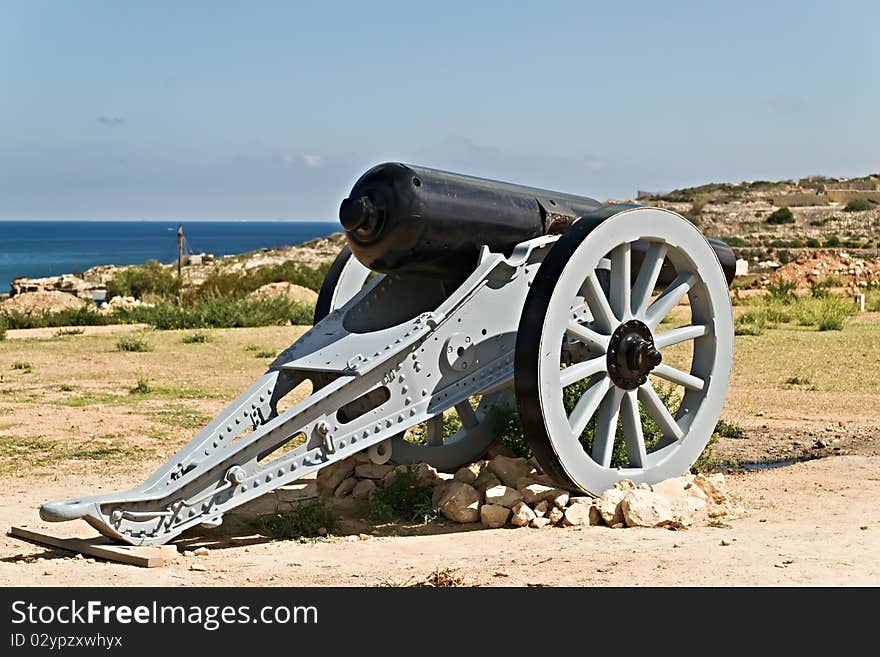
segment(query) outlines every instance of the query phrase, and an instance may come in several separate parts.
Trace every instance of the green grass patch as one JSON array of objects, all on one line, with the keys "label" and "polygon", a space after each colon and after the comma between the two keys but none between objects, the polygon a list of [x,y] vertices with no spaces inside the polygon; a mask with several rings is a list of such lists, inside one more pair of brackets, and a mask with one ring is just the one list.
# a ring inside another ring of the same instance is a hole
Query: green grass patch
[{"label": "green grass patch", "polygon": [[151,393],[153,390],[146,375],[138,376],[135,387],[131,391],[132,394],[145,395]]},{"label": "green grass patch", "polygon": [[42,439],[19,436],[0,436],[0,475],[23,475],[35,467],[44,467],[71,460],[106,461],[110,460],[131,462],[152,456],[154,451],[132,447],[118,442],[105,443],[88,440],[72,446],[69,441],[61,442],[53,442]]},{"label": "green grass patch", "polygon": [[408,522],[418,522],[424,524],[437,519],[437,510],[431,505],[432,487],[418,483],[416,466],[411,465],[397,471],[393,481],[386,486],[375,491],[369,503],[369,516],[375,522],[391,522],[397,520]]},{"label": "green grass patch", "polygon": [[783,385],[804,388],[810,390],[816,390],[816,387],[814,383],[809,377],[802,375],[787,376],[783,381]]},{"label": "green grass patch", "polygon": [[85,392],[81,394],[54,401],[55,404],[68,407],[81,407],[102,404],[110,405],[130,403],[132,401],[129,397],[111,393]]},{"label": "green grass patch", "polygon": [[212,341],[212,337],[211,334],[205,331],[197,331],[183,337],[180,341],[184,344],[203,344]]},{"label": "green grass patch", "polygon": [[86,330],[82,327],[63,327],[54,332],[54,337],[65,337],[78,335],[82,335]]},{"label": "green grass patch", "polygon": [[197,400],[223,398],[223,394],[209,389],[172,386],[154,386],[148,381],[144,381],[149,392],[141,392],[138,385],[127,394],[87,391],[80,394],[52,401],[58,405],[72,407],[81,407],[95,405],[129,405],[138,403],[145,400],[173,400],[188,399]]},{"label": "green grass patch", "polygon": [[337,518],[322,499],[289,504],[288,510],[281,511],[280,507],[276,507],[273,513],[260,515],[256,520],[256,528],[261,534],[276,540],[301,540],[321,538],[331,535],[335,531],[337,524]]},{"label": "green grass patch", "polygon": [[749,310],[736,317],[734,324],[735,336],[762,335],[765,330],[776,328],[778,324],[784,324],[794,322],[801,326],[817,328],[821,331],[834,330],[842,330],[847,319],[856,313],[856,306],[849,298],[830,294],[826,288],[821,288],[818,292],[814,291],[808,296],[787,295],[782,293],[769,295],[755,300]]},{"label": "green grass patch", "polygon": [[819,331],[842,330],[846,320],[857,312],[855,304],[847,298],[834,295],[817,298],[801,297],[795,311],[800,326],[816,326]]},{"label": "green grass patch", "polygon": [[720,418],[715,427],[714,433],[721,437],[736,439],[742,439],[745,435],[745,430],[742,426],[732,422],[727,421]]},{"label": "green grass patch", "polygon": [[165,425],[178,428],[194,429],[203,427],[210,421],[211,417],[199,411],[182,406],[177,405],[170,408],[165,408],[150,413],[150,418]]},{"label": "green grass patch", "polygon": [[135,352],[135,353],[152,351],[152,347],[142,336],[136,335],[127,335],[118,339],[116,343],[117,350],[124,352]]}]

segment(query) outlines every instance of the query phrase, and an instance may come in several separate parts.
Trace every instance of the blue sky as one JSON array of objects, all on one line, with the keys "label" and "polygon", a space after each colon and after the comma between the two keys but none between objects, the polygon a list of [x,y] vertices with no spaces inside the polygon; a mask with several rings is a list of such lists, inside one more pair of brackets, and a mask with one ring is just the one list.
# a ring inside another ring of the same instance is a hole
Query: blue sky
[{"label": "blue sky", "polygon": [[0,1],[0,219],[335,219],[339,202],[362,171],[381,161],[397,160],[593,196],[600,199],[632,197],[637,189],[664,190],[712,181],[787,178],[813,174],[853,176],[880,170],[880,2],[455,2],[124,2]]}]

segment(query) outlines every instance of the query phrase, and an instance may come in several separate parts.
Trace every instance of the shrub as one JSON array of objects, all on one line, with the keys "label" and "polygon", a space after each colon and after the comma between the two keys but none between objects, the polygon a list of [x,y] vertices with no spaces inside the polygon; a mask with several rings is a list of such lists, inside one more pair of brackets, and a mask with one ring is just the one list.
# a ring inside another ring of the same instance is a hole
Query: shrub
[{"label": "shrub", "polygon": [[76,308],[63,310],[58,312],[26,313],[8,312],[3,315],[3,320],[7,328],[15,329],[72,326],[104,325],[118,322],[111,314],[104,315],[97,313],[94,309],[84,306]]},{"label": "shrub", "polygon": [[197,344],[210,342],[212,338],[210,334],[204,331],[197,331],[183,337],[181,341],[184,344]]},{"label": "shrub", "polygon": [[802,300],[796,309],[798,320],[801,326],[816,326],[820,331],[835,330],[842,330],[846,319],[856,312],[855,305],[848,299],[839,296],[829,295],[821,298],[810,298]]},{"label": "shrub", "polygon": [[115,296],[130,296],[140,299],[147,295],[155,295],[161,298],[173,298],[180,292],[181,282],[169,267],[163,267],[157,260],[149,260],[145,265],[128,267],[117,272],[106,284],[108,300]]},{"label": "shrub", "polygon": [[152,349],[148,342],[142,337],[135,335],[128,335],[120,338],[116,344],[118,350],[124,352],[150,352]]},{"label": "shrub", "polygon": [[839,247],[841,244],[839,237],[835,234],[833,234],[827,238],[824,243],[824,247],[829,248]]},{"label": "shrub", "polygon": [[787,378],[783,381],[784,385],[803,387],[812,390],[816,390],[816,386],[809,377],[799,375],[795,375]]},{"label": "shrub", "polygon": [[776,323],[787,323],[791,322],[794,316],[794,310],[791,306],[797,302],[797,297],[790,297],[791,301],[785,300],[771,299],[765,300],[762,305],[759,305],[756,311],[762,315],[769,328]]},{"label": "shrub", "polygon": [[513,452],[515,456],[528,458],[532,455],[530,447],[523,433],[522,427],[518,411],[515,407],[509,414],[503,415],[496,419],[498,427],[495,432],[497,441],[505,446]]},{"label": "shrub", "polygon": [[260,533],[276,540],[317,538],[331,535],[336,528],[337,518],[327,506],[324,500],[318,499],[296,503],[291,503],[289,510],[282,512],[277,506],[273,513],[258,516],[256,520],[256,527]]},{"label": "shrub", "polygon": [[132,394],[148,394],[153,391],[150,385],[148,377],[145,375],[140,375],[137,379],[136,385],[131,391]]},{"label": "shrub", "polygon": [[12,363],[11,368],[14,370],[18,370],[23,371],[26,373],[30,373],[32,370],[32,365],[30,362],[22,361],[16,361]]},{"label": "shrub", "polygon": [[758,336],[762,335],[767,327],[767,320],[763,313],[755,311],[749,311],[737,317],[734,323],[734,334],[737,336]]},{"label": "shrub", "polygon": [[719,419],[715,428],[714,433],[722,437],[736,439],[740,439],[744,437],[745,431],[743,427],[734,423],[728,422],[722,419]]},{"label": "shrub", "polygon": [[746,247],[746,241],[742,238],[738,236],[730,236],[723,239],[729,247]]},{"label": "shrub", "polygon": [[289,282],[318,292],[329,269],[330,263],[325,263],[316,269],[291,261],[287,261],[274,265],[260,268],[246,272],[211,272],[202,285],[187,294],[190,300],[220,297],[242,299],[251,292],[267,284],[277,282]]},{"label": "shrub", "polygon": [[200,299],[192,304],[178,305],[164,303],[152,307],[138,306],[116,310],[113,315],[116,319],[124,323],[144,322],[160,330],[176,329],[251,327],[290,324],[312,324],[314,309],[311,305],[292,302],[283,298],[261,299],[240,299],[219,297]]},{"label": "shrub", "polygon": [[766,288],[769,294],[770,299],[781,301],[784,303],[790,303],[796,299],[795,291],[796,289],[796,282],[780,278],[777,282],[769,284]]},{"label": "shrub", "polygon": [[59,329],[53,334],[57,337],[64,337],[69,336],[80,335],[84,333],[85,329],[81,327],[67,327]]},{"label": "shrub", "polygon": [[7,330],[5,320],[2,318],[0,318],[0,341],[2,341],[6,339],[7,335]]},{"label": "shrub", "polygon": [[370,501],[369,508],[369,515],[374,522],[389,522],[395,520],[426,523],[436,519],[437,513],[432,504],[432,487],[418,483],[416,466],[409,465],[404,468],[398,468],[395,478],[388,485],[375,491]]},{"label": "shrub", "polygon": [[844,212],[857,212],[870,210],[874,208],[875,204],[870,200],[866,198],[853,198],[847,202],[844,208]]},{"label": "shrub", "polygon": [[773,212],[765,218],[765,223],[773,225],[790,224],[795,222],[794,215],[788,207],[782,207]]},{"label": "shrub", "polygon": [[818,239],[812,238],[810,238],[806,240],[805,245],[810,248],[818,248],[822,245],[821,244]]},{"label": "shrub", "polygon": [[718,433],[713,432],[706,446],[703,450],[700,455],[691,467],[690,472],[694,474],[707,473],[716,470],[719,464],[712,455],[718,439]]},{"label": "shrub", "polygon": [[815,281],[810,284],[810,296],[816,298],[823,298],[828,296],[830,292],[829,291],[830,285],[823,280],[821,281]]}]

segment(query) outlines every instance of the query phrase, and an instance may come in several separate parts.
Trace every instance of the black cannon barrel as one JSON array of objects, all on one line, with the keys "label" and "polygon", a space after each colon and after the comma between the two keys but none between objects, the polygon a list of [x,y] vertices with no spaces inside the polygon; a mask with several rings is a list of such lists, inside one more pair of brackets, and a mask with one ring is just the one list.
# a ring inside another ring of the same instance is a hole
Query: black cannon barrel
[{"label": "black cannon barrel", "polygon": [[[360,262],[374,271],[385,273],[400,271],[449,279],[459,279],[474,269],[482,245],[488,245],[493,251],[508,253],[519,243],[552,232],[561,232],[569,222],[604,206],[595,199],[399,163],[385,163],[373,167],[360,177],[340,206],[339,215],[351,251]],[[730,283],[733,277],[736,262],[732,252],[722,241],[710,240]],[[667,262],[659,281],[662,285],[675,275]]]},{"label": "black cannon barrel", "polygon": [[454,279],[474,269],[481,245],[488,244],[494,251],[508,252],[519,243],[547,233],[556,215],[575,218],[603,206],[593,199],[398,163],[385,163],[374,167],[362,175],[340,207],[339,216],[353,254],[369,269],[385,273],[398,270]]}]

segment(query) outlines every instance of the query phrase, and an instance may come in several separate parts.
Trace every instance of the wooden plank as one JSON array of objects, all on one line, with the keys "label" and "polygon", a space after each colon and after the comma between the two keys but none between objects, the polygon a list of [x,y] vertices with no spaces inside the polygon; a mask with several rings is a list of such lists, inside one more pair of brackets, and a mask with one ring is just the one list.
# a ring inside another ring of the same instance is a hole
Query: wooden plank
[{"label": "wooden plank", "polygon": [[116,562],[150,568],[163,566],[173,561],[178,555],[177,549],[174,545],[152,546],[136,546],[115,544],[108,537],[99,537],[91,539],[71,538],[55,536],[28,526],[13,526],[7,535],[40,544],[63,549]]}]

